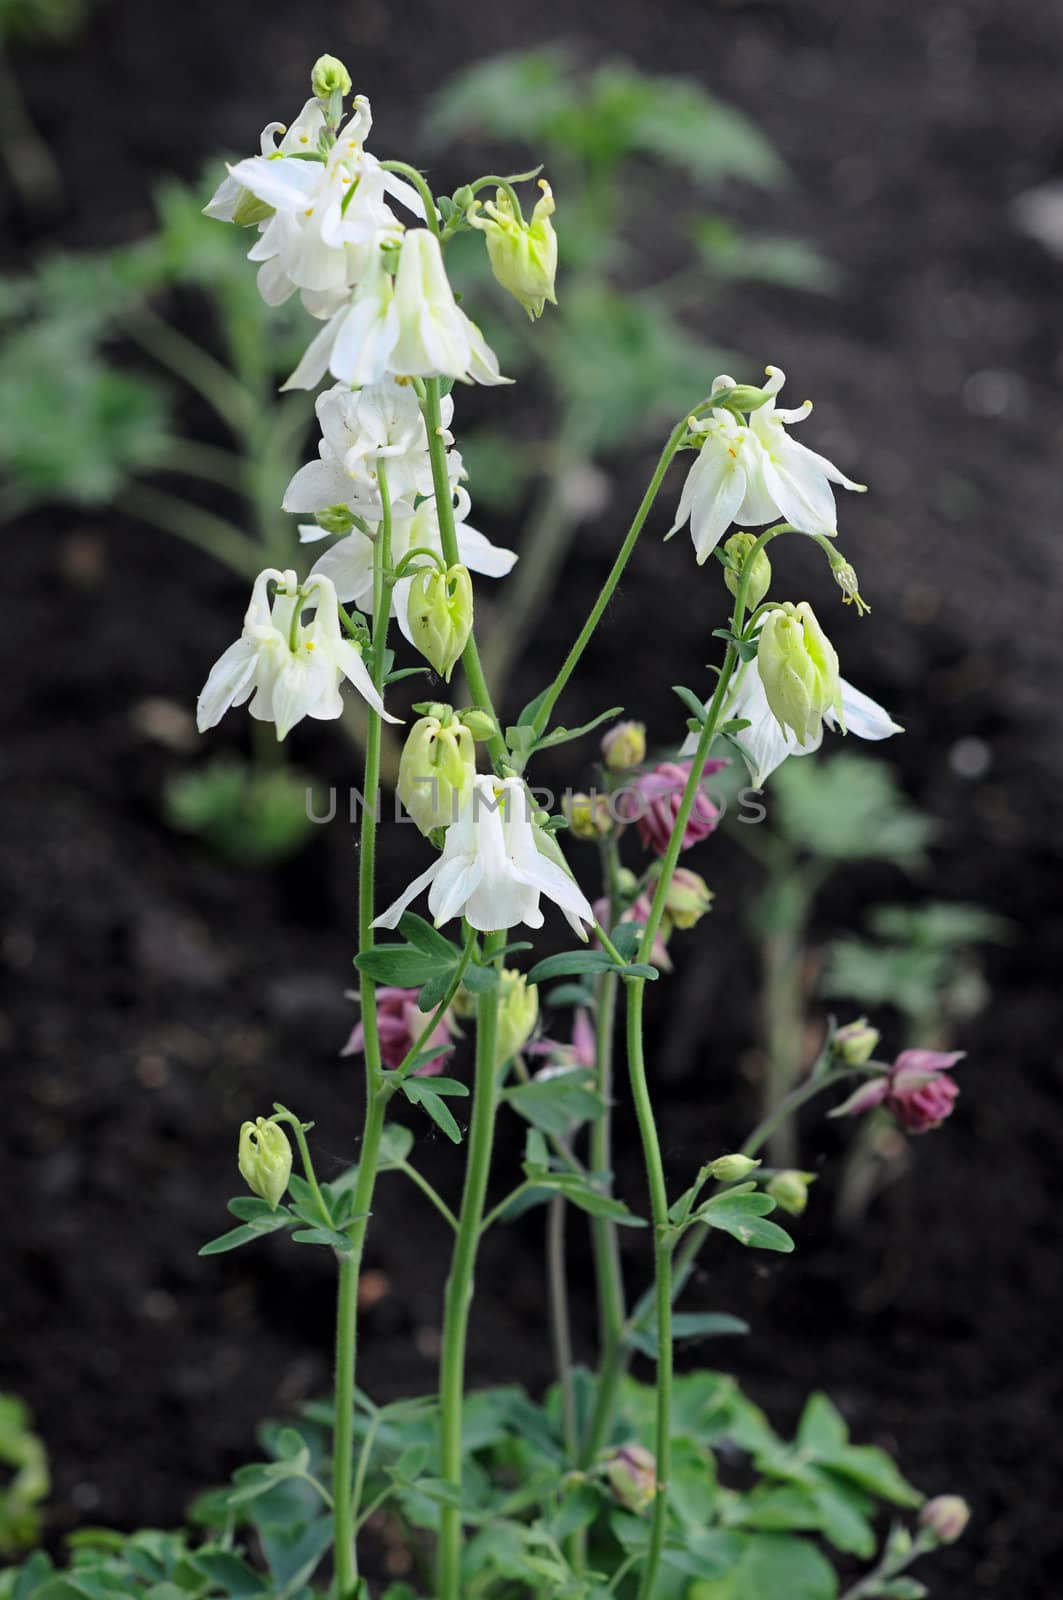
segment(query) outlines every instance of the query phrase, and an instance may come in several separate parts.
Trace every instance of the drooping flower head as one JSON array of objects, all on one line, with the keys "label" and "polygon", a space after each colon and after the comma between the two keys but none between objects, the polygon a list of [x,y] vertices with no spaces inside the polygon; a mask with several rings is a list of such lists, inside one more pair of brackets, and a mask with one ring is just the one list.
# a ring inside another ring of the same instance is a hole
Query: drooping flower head
[{"label": "drooping flower head", "polygon": [[[639,776],[616,793],[616,810],[621,819],[636,824],[643,847],[663,856],[667,851],[693,763],[665,762]],[[698,788],[680,847],[686,850],[712,833],[720,821],[720,812],[705,792]],[[705,763],[704,775],[708,776],[728,765],[727,761],[713,760]]]},{"label": "drooping flower head", "polygon": [[[377,1025],[383,1066],[393,1070],[400,1066],[423,1032],[431,1015],[420,1010],[417,990],[391,986],[381,986],[376,989]],[[445,1014],[428,1037],[422,1049],[435,1052],[414,1069],[413,1076],[428,1076],[441,1074],[455,1047],[451,1026]],[[340,1053],[346,1057],[364,1051],[365,1043],[364,1023],[360,1020],[355,1026],[347,1043]]]},{"label": "drooping flower head", "polygon": [[806,744],[819,733],[824,716],[831,712],[844,725],[837,655],[807,601],[796,605],[786,603],[766,613],[759,637],[756,665],[770,709],[784,732],[789,728],[799,743]]},{"label": "drooping flower head", "polygon": [[860,1087],[831,1115],[857,1115],[883,1105],[908,1133],[919,1134],[935,1129],[951,1114],[960,1091],[949,1070],[963,1058],[964,1052],[941,1052],[925,1049],[909,1049],[900,1053],[892,1065]]},{"label": "drooping flower head", "polygon": [[[786,378],[778,368],[767,367],[768,381],[761,392],[770,398],[750,412],[746,422],[725,407],[717,407],[693,426],[704,438],[685,482],[672,533],[689,522],[699,564],[705,561],[733,522],[744,528],[784,521],[803,533],[833,537],[837,531],[837,513],[831,482],[859,491],[865,487],[846,478],[831,462],[790,438],[785,428],[803,420],[812,409],[810,400],[792,411],[777,408],[774,401]],[[733,379],[723,374],[714,381],[712,394],[735,388]]]},{"label": "drooping flower head", "polygon": [[[332,720],[342,715],[341,681],[348,679],[373,710],[392,723],[400,720],[387,713],[356,643],[342,635],[334,586],[327,578],[316,577],[301,586],[294,572],[265,569],[256,579],[240,638],[215,662],[197,702],[197,723],[200,733],[216,725],[229,708],[249,702],[248,710],[257,720],[275,722],[279,741],[302,719]],[[315,607],[309,624],[302,620],[305,608]],[[268,591],[271,583],[277,587],[271,602]]]},{"label": "drooping flower head", "polygon": [[555,206],[551,188],[545,180],[540,180],[541,197],[535,206],[530,224],[517,217],[509,193],[498,188],[494,202],[471,206],[467,214],[468,223],[483,232],[493,273],[498,283],[517,299],[533,321],[541,315],[546,302],[557,304],[554,288],[558,256],[558,243],[551,219]]},{"label": "drooping flower head", "polygon": [[535,929],[545,920],[539,903],[543,894],[556,903],[577,935],[585,939],[584,925],[593,926],[593,910],[572,876],[543,853],[550,841],[545,835],[541,846],[533,822],[533,806],[524,782],[518,778],[499,779],[479,774],[456,822],[447,829],[442,856],[412,882],[395,903],[375,920],[373,927],[394,928],[410,903],[424,890],[429,889],[428,904],[437,927],[460,915],[479,931],[505,930],[522,923]]}]

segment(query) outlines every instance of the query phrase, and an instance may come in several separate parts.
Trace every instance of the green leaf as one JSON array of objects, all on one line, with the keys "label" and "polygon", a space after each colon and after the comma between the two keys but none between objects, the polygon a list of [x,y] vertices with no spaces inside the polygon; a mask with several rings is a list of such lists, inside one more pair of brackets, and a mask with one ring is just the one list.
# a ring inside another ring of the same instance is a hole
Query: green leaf
[{"label": "green leaf", "polygon": [[282,1208],[268,1218],[257,1219],[254,1223],[244,1224],[208,1242],[197,1252],[202,1257],[225,1253],[280,1229],[290,1226],[292,1220],[287,1210]]},{"label": "green leaf", "polygon": [[429,1081],[422,1078],[410,1078],[404,1080],[401,1087],[408,1100],[415,1105],[420,1105],[445,1135],[455,1143],[461,1143],[462,1133],[455,1119],[443,1099],[428,1086]]},{"label": "green leaf", "polygon": [[[450,1077],[440,1075],[431,1077],[430,1083],[426,1085],[433,1093],[441,1096],[468,1097],[470,1092],[468,1085],[461,1081]],[[423,1079],[418,1081],[424,1083]]]},{"label": "green leaf", "polygon": [[872,1446],[848,1446],[816,1449],[815,1458],[817,1464],[835,1476],[843,1479],[878,1498],[899,1506],[915,1508],[923,1503],[924,1496],[904,1479],[891,1457],[884,1451]]},{"label": "green leaf", "polygon": [[832,1567],[811,1543],[803,1539],[770,1534],[740,1535],[739,1557],[725,1576],[692,1584],[688,1600],[834,1600],[838,1593],[838,1578]]},{"label": "green leaf", "polygon": [[379,946],[355,956],[355,964],[361,972],[376,982],[386,985],[419,989],[433,979],[442,980],[445,987],[457,957],[453,960],[406,945],[402,946]]},{"label": "green leaf", "polygon": [[594,1074],[586,1069],[578,1068],[543,1079],[535,1079],[504,1091],[502,1099],[535,1126],[550,1134],[562,1136],[574,1125],[598,1118],[604,1110],[604,1103],[591,1087],[594,1082]]},{"label": "green leaf", "polygon": [[525,1173],[536,1186],[561,1195],[582,1210],[593,1216],[602,1217],[621,1225],[634,1226],[646,1226],[645,1220],[632,1214],[622,1201],[597,1190],[577,1173],[542,1172],[538,1166],[525,1163]]},{"label": "green leaf", "polygon": [[211,1547],[200,1547],[195,1553],[195,1566],[203,1571],[213,1584],[221,1589],[234,1600],[244,1600],[248,1597],[262,1594],[268,1587],[264,1578],[233,1552]]},{"label": "green leaf", "polygon": [[688,688],[680,685],[672,685],[673,691],[679,698],[690,713],[692,718],[697,724],[699,728],[703,727],[706,715],[706,710],[704,698],[700,697]]},{"label": "green leaf", "polygon": [[294,1242],[327,1246],[343,1254],[351,1251],[352,1245],[351,1239],[345,1234],[323,1226],[312,1226],[307,1228],[296,1230],[292,1235]]},{"label": "green leaf", "polygon": [[763,1200],[768,1197],[756,1195],[734,1196],[723,1194],[695,1212],[695,1218],[731,1235],[746,1247],[771,1250],[783,1253],[793,1252],[794,1241],[783,1229],[763,1218]]},{"label": "green leaf", "polygon": [[309,1522],[267,1526],[259,1529],[263,1552],[277,1588],[293,1594],[309,1581],[332,1540],[332,1526],[330,1518],[322,1518]]},{"label": "green leaf", "polygon": [[465,989],[471,994],[476,995],[489,991],[496,987],[499,981],[498,972],[492,967],[477,965],[470,963],[466,968],[462,981]]},{"label": "green leaf", "polygon": [[815,1455],[824,1450],[831,1451],[847,1445],[849,1436],[848,1428],[841,1413],[829,1398],[821,1392],[815,1392],[808,1398],[800,1419],[795,1441],[800,1450]]},{"label": "green leaf", "polygon": [[619,975],[655,980],[658,976],[656,969],[646,964],[617,964],[606,952],[597,950],[580,950],[560,953],[546,958],[535,965],[528,975],[528,983],[540,983],[559,976],[595,974],[607,971],[616,971]]},{"label": "green leaf", "polygon": [[622,714],[623,706],[616,706],[605,711],[579,727],[572,729],[559,727],[539,738],[533,748],[537,751],[548,749],[577,739],[593,731],[605,722]]},{"label": "green leaf", "polygon": [[[676,1342],[686,1339],[740,1335],[749,1334],[749,1325],[740,1318],[724,1313],[675,1313],[672,1320],[673,1337]],[[656,1359],[658,1351],[657,1329],[652,1323],[633,1328],[626,1339],[629,1345],[652,1359]]]},{"label": "green leaf", "polygon": [[431,924],[415,913],[408,911],[402,915],[398,924],[398,931],[408,944],[428,955],[436,956],[440,960],[450,963],[460,959],[461,951]]},{"label": "green leaf", "polygon": [[380,1152],[380,1170],[387,1170],[401,1166],[407,1159],[414,1143],[414,1136],[412,1130],[400,1124],[389,1123],[385,1125],[381,1135]]}]

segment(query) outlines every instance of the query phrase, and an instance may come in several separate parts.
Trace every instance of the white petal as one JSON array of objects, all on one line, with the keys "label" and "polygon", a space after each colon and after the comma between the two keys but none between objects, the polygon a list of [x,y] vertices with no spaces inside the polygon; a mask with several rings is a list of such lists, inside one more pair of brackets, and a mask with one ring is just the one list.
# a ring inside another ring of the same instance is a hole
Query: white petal
[{"label": "white petal", "polygon": [[734,459],[725,445],[711,440],[702,450],[691,471],[689,479],[689,509],[691,533],[699,565],[704,563],[729,527],[745,493],[746,477],[744,467]]},{"label": "white petal", "polygon": [[294,389],[313,389],[320,383],[328,368],[340,321],[346,313],[345,307],[325,324],[312,341],[292,374],[281,387],[282,392]]},{"label": "white petal", "polygon": [[[904,731],[903,727],[895,722],[880,704],[841,678],[840,687],[845,730],[869,741],[879,741]],[[835,721],[833,714],[827,713],[825,719],[833,728]]]},{"label": "white petal", "polygon": [[259,156],[244,160],[229,169],[230,175],[264,203],[271,205],[279,212],[292,212],[305,209],[322,186],[325,176],[323,167],[320,163],[286,159],[277,160]]},{"label": "white petal", "polygon": [[476,855],[463,855],[441,862],[441,869],[429,895],[429,907],[436,925],[440,926],[462,912],[483,878],[484,863]]},{"label": "white petal", "polygon": [[334,585],[338,599],[345,604],[353,602],[361,608],[361,602],[371,596],[373,580],[373,546],[365,534],[355,531],[329,547],[313,566],[311,576],[328,578]]},{"label": "white petal", "polygon": [[403,719],[390,715],[386,710],[358,648],[353,641],[341,639],[332,645],[330,653],[340,671],[348,679],[371,708],[387,722],[400,723]]},{"label": "white petal", "polygon": [[507,575],[518,558],[516,552],[494,545],[482,534],[465,524],[458,524],[455,529],[458,552],[462,563],[477,574],[497,578]]},{"label": "white petal", "polygon": [[216,725],[231,706],[240,704],[251,692],[258,656],[258,648],[255,641],[241,638],[227,648],[214,664],[197,702],[197,727],[201,733]]},{"label": "white petal", "polygon": [[352,486],[347,476],[334,461],[319,460],[310,462],[298,470],[285,490],[282,506],[283,511],[298,514],[316,512],[337,504],[345,504],[349,501]]},{"label": "white petal", "polygon": [[442,866],[442,858],[437,858],[426,870],[411,882],[395,902],[375,919],[371,925],[375,928],[394,929],[407,908],[422,891],[434,881]]},{"label": "white petal", "polygon": [[811,465],[798,454],[800,447],[786,439],[786,450],[776,450],[774,459],[766,456],[763,467],[764,483],[786,521],[800,531],[813,535],[835,536],[837,531],[837,515],[834,497],[826,478],[818,468]]}]

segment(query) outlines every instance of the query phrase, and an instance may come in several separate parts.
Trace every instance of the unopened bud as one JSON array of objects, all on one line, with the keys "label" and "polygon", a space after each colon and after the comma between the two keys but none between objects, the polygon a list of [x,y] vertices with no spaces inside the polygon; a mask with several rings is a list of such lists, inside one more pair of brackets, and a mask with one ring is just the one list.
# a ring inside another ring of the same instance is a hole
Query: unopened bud
[{"label": "unopened bud", "polygon": [[272,1210],[276,1210],[287,1189],[292,1167],[292,1155],[290,1143],[282,1126],[274,1120],[260,1117],[253,1121],[244,1121],[240,1131],[238,1157],[239,1171],[252,1192],[267,1202]]},{"label": "unopened bud", "polygon": [[641,1514],[654,1502],[657,1490],[656,1459],[652,1452],[637,1442],[631,1442],[616,1449],[603,1458],[602,1463],[608,1481],[618,1500],[630,1511]]},{"label": "unopened bud", "polygon": [[667,892],[664,904],[664,922],[666,934],[673,929],[687,930],[695,926],[710,909],[714,895],[700,875],[687,868],[676,868]]},{"label": "unopened bud", "polygon": [[619,894],[623,899],[631,899],[636,895],[638,888],[638,876],[629,868],[621,866],[616,876],[616,887]]},{"label": "unopened bud", "polygon": [[918,1517],[919,1526],[931,1534],[941,1544],[953,1544],[963,1535],[970,1518],[970,1511],[966,1502],[959,1496],[944,1495],[934,1497],[923,1506]]},{"label": "unopened bud", "polygon": [[334,504],[315,512],[315,520],[322,529],[331,534],[344,535],[350,532],[354,525],[353,515],[348,504]]},{"label": "unopened bud", "polygon": [[824,713],[832,711],[843,726],[838,658],[807,601],[794,605],[788,602],[768,612],[759,637],[757,667],[768,704],[782,730],[791,729],[800,744],[808,744],[819,734]]},{"label": "unopened bud", "polygon": [[609,730],[601,739],[601,751],[607,768],[617,773],[638,766],[646,757],[646,729],[643,723],[635,721],[622,721]]},{"label": "unopened bud", "polygon": [[814,1174],[792,1170],[785,1170],[775,1174],[765,1186],[765,1192],[782,1209],[792,1215],[799,1216],[806,1210],[808,1199],[808,1188],[815,1179]]},{"label": "unopened bud", "polygon": [[344,64],[337,57],[326,54],[319,57],[312,70],[312,93],[320,99],[326,100],[335,92],[342,98],[350,92],[352,85],[350,74]]},{"label": "unopened bud", "polygon": [[506,969],[501,973],[496,1036],[496,1065],[500,1068],[523,1048],[530,1038],[538,1019],[538,990],[534,984],[529,985],[525,975],[514,969]]},{"label": "unopened bud", "polygon": [[473,624],[473,597],[471,580],[467,567],[457,564],[443,572],[434,567],[415,572],[409,593],[407,617],[413,644],[444,679],[448,680],[469,639]]},{"label": "unopened bud", "polygon": [[866,1018],[862,1017],[842,1026],[836,1031],[831,1042],[832,1052],[848,1066],[862,1066],[870,1059],[881,1038],[879,1031],[868,1023]]},{"label": "unopened bud", "polygon": [[719,1157],[709,1163],[708,1169],[713,1178],[718,1181],[727,1183],[743,1181],[761,1164],[759,1160],[740,1153],[730,1153]]},{"label": "unopened bud", "polygon": [[467,222],[483,232],[493,273],[498,283],[518,300],[533,320],[541,315],[546,301],[556,305],[554,287],[558,254],[557,240],[551,220],[555,205],[549,184],[540,179],[542,196],[535,206],[530,225],[518,219],[508,193],[501,188],[496,191],[495,201],[467,210]]},{"label": "unopened bud", "polygon": [[746,581],[745,602],[749,610],[755,610],[768,591],[772,578],[772,569],[764,547],[757,551],[751,562],[750,557],[757,543],[755,536],[747,532],[737,532],[728,538],[722,548],[732,564],[724,568],[724,581],[731,595],[737,597],[741,577],[746,564],[750,563]]},{"label": "unopened bud", "polygon": [[471,731],[452,715],[449,707],[439,707],[446,716],[423,716],[412,726],[400,758],[397,789],[402,805],[421,831],[428,836],[436,828],[446,828],[456,821],[459,810],[472,791],[475,768],[475,748]]},{"label": "unopened bud", "polygon": [[614,826],[607,795],[593,795],[580,792],[565,794],[562,798],[562,811],[568,821],[573,836],[584,841],[594,841],[608,835]]},{"label": "unopened bud", "polygon": [[728,408],[736,412],[749,412],[760,408],[769,399],[769,395],[761,388],[749,385],[735,385],[725,403]]},{"label": "unopened bud", "polygon": [[484,742],[493,737],[497,731],[497,725],[492,717],[486,712],[478,708],[470,708],[459,713],[460,720],[477,742]]}]

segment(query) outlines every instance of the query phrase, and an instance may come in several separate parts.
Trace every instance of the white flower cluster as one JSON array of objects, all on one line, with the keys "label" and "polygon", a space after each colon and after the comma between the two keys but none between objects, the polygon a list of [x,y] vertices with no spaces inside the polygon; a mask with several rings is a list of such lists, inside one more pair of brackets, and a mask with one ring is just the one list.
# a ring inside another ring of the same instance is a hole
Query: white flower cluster
[{"label": "white flower cluster", "polygon": [[430,226],[407,230],[388,204],[393,199],[415,217],[427,221],[423,202],[416,188],[385,166],[364,147],[373,122],[368,99],[358,95],[351,117],[334,135],[321,100],[312,97],[290,128],[271,122],[261,135],[261,153],[234,164],[205,210],[218,220],[258,225],[259,236],[248,257],[260,263],[257,286],[268,305],[280,305],[298,292],[307,311],[326,322],[284,387],[313,389],[327,372],[351,386],[375,384],[388,374],[449,377],[488,384],[506,382],[481,333],[456,303],[445,272],[438,238]]}]

